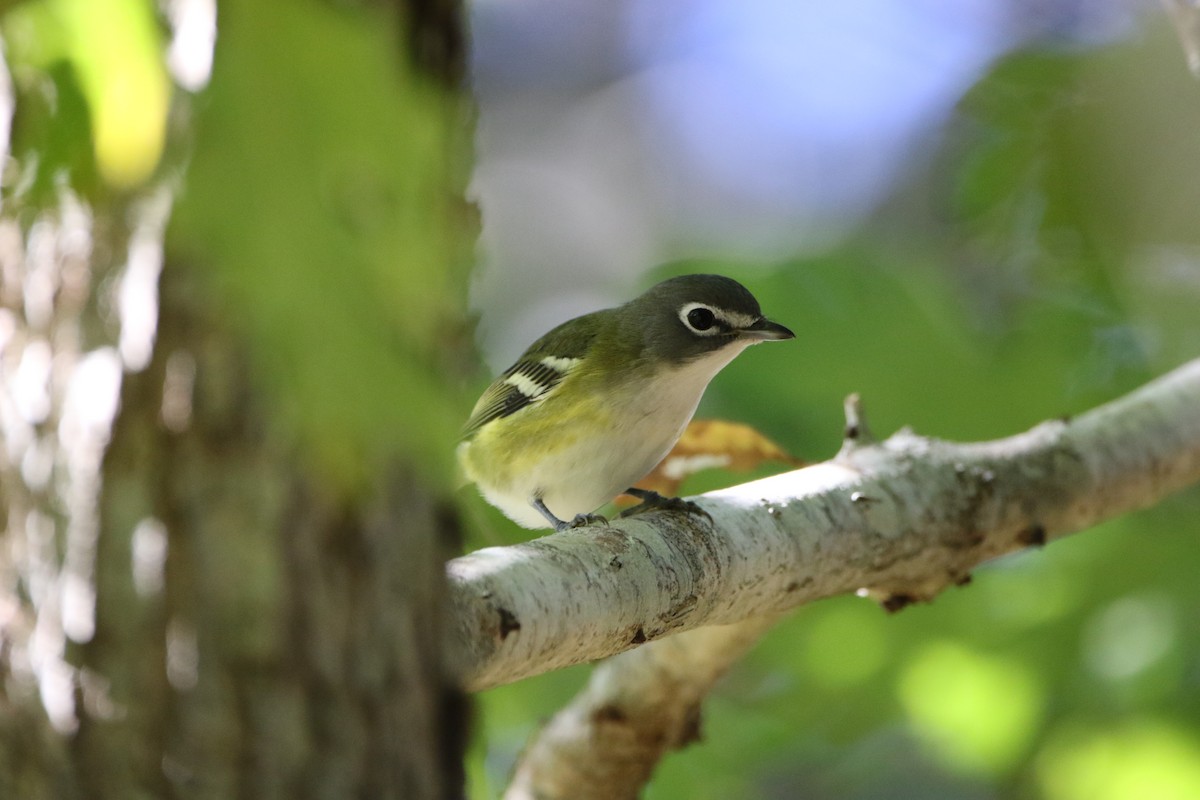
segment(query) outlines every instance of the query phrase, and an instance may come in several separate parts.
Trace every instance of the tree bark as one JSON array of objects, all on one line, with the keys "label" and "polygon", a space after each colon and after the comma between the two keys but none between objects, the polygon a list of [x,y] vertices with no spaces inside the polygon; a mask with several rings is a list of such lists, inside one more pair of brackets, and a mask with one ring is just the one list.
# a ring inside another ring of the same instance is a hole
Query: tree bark
[{"label": "tree bark", "polygon": [[[104,470],[95,634],[81,649],[80,670],[104,678],[101,688],[82,682],[81,708],[111,710],[82,714],[72,753],[93,797],[126,798],[148,790],[153,796],[234,797],[448,797],[461,791],[462,702],[437,659],[444,591],[439,568],[458,541],[454,513],[412,469],[399,462],[362,497],[341,497],[322,487],[302,468],[258,395],[241,345],[216,327],[183,269],[169,268],[163,278],[163,312],[156,355],[148,369],[127,379]],[[187,425],[173,430],[160,422],[173,361],[194,364],[193,405]],[[166,548],[159,591],[139,592],[129,567],[153,530],[160,531]]]},{"label": "tree bark", "polygon": [[1069,534],[1121,513],[1147,506],[1200,479],[1200,359],[1127,396],[1074,419],[1045,423],[1024,434],[985,444],[952,444],[902,432],[877,445],[872,441],[855,399],[848,403],[847,439],[841,452],[830,462],[695,498],[713,519],[661,511],[605,527],[558,534],[531,543],[472,554],[449,565],[460,633],[458,661],[473,689],[494,685],[571,663],[621,653],[596,669],[586,689],[550,720],[524,749],[506,798],[635,798],[664,754],[698,738],[701,700],[725,671],[787,610],[822,597],[856,591],[893,612],[967,580],[973,567],[982,561]]},{"label": "tree bark", "polygon": [[449,564],[455,622],[453,654],[467,688],[480,690],[565,666],[606,657],[669,634],[781,612],[823,597],[855,591],[875,598],[890,610],[931,598],[948,586],[968,580],[972,568],[983,561],[1075,532],[1122,513],[1147,506],[1200,479],[1200,359],[1120,399],[1075,418],[1044,423],[1025,433],[989,443],[957,444],[901,432],[876,445],[852,402],[846,444],[832,461],[694,498],[708,516],[659,511],[557,534],[514,546],[483,549]]},{"label": "tree bark", "polygon": [[[194,131],[191,98],[178,90],[165,177],[124,193],[71,184],[49,208],[6,188],[0,242],[0,797],[27,800],[86,798],[445,798],[462,796],[468,702],[444,662],[445,559],[460,547],[459,523],[447,487],[416,453],[395,445],[372,452],[368,480],[343,479],[316,454],[263,365],[273,352],[238,315],[248,304],[212,265],[245,241],[163,259],[163,232]],[[439,280],[422,282],[422,312],[465,306],[464,263],[475,236],[476,219],[460,211],[469,117],[460,94],[465,35],[458,2],[397,2],[399,13],[378,16],[404,25],[404,90],[390,93],[415,103],[394,113],[425,133],[450,129],[452,140],[424,134],[404,152],[418,160],[388,199],[412,218],[387,223],[428,259],[420,266]],[[428,348],[391,328],[395,358],[436,385],[462,360],[462,342],[443,335]],[[221,4],[226,46],[272,17],[263,4]],[[354,41],[356,19],[379,8],[343,12],[325,8],[343,48]],[[270,228],[273,206],[249,208],[233,188],[222,200]],[[79,163],[91,158],[89,136],[65,125],[85,152],[72,155]],[[142,327],[124,309],[126,291],[137,292]],[[338,262],[338,282],[370,284]],[[238,65],[253,64],[254,49],[241,37]],[[0,111],[14,98],[0,73]],[[320,4],[305,4],[306,20],[320,18]],[[441,330],[463,330],[463,320],[447,318]],[[393,413],[406,416],[406,397],[397,396]],[[258,187],[262,198],[291,187]],[[229,94],[206,97],[206,112]],[[30,114],[18,95],[16,118]],[[8,161],[6,118],[0,141]],[[361,294],[329,299],[353,304]],[[351,377],[369,386],[372,374]]]},{"label": "tree bark", "polygon": [[865,424],[854,415],[845,447],[832,461],[696,498],[710,517],[658,511],[508,547],[484,549],[449,564],[456,614],[456,658],[468,688],[485,688],[563,666],[608,656],[671,633],[779,612],[819,598],[856,590],[875,597],[892,611],[909,602],[929,599],[947,586],[966,580],[975,564],[1017,549],[1041,544],[1129,510],[1143,507],[1200,478],[1200,361],[1192,362],[1126,397],[1071,420],[1048,422],[1015,437],[982,444],[958,444],[928,439],[903,430],[880,445],[866,440]]}]

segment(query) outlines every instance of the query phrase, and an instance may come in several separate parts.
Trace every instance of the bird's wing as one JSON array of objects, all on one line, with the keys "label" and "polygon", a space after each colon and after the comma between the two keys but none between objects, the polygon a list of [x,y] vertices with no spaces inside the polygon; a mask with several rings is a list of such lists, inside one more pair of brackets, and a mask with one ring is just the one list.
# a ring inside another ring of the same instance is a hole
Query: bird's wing
[{"label": "bird's wing", "polygon": [[573,321],[570,328],[564,331],[565,326],[559,326],[534,343],[517,361],[493,381],[480,397],[462,431],[462,438],[467,439],[490,422],[513,414],[546,398],[580,363],[595,339],[601,311]]}]

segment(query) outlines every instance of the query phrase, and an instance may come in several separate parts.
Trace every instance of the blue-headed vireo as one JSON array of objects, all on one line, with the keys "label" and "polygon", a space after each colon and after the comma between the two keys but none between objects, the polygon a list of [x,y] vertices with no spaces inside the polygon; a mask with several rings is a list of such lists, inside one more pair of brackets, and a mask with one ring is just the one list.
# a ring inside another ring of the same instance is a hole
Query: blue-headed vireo
[{"label": "blue-headed vireo", "polygon": [[523,527],[565,529],[601,519],[590,513],[623,492],[639,498],[648,506],[667,500],[652,492],[630,488],[660,462],[682,434],[712,377],[749,345],[764,341],[792,339],[792,331],[765,318],[755,297],[737,281],[717,275],[688,275],[665,280],[624,305],[587,314],[565,322],[540,338],[484,391],[465,426],[457,455],[464,472],[486,499]]}]

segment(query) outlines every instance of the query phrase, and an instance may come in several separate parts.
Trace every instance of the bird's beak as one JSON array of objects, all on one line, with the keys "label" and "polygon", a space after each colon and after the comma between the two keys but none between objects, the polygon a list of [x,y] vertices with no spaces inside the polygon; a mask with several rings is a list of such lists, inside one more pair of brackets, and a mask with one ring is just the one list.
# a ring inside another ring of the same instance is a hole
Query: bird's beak
[{"label": "bird's beak", "polygon": [[749,326],[741,329],[739,332],[742,337],[758,341],[779,340],[785,340],[794,338],[794,333],[786,327],[765,318],[760,318]]}]

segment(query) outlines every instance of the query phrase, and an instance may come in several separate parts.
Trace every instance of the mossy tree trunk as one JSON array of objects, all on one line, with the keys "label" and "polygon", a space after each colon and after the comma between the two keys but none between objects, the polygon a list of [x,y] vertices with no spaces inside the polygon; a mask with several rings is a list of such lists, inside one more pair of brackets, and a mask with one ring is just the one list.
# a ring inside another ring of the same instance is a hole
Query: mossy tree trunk
[{"label": "mossy tree trunk", "polygon": [[[163,318],[155,357],[146,370],[128,379],[104,467],[101,536],[97,553],[96,633],[80,650],[79,667],[107,682],[107,701],[122,713],[83,713],[71,749],[76,771],[88,785],[86,795],[102,797],[169,796],[281,798],[320,797],[434,798],[452,796],[459,784],[463,716],[459,694],[447,683],[439,656],[442,563],[458,541],[455,515],[415,469],[398,459],[357,496],[343,496],[297,465],[294,452],[273,433],[270,408],[254,390],[254,380],[238,340],[215,326],[181,272],[168,269],[163,278]],[[171,362],[194,353],[195,379],[191,423],[176,432],[160,422]],[[165,532],[162,592],[142,597],[135,586],[135,539],[155,529]]]},{"label": "mossy tree trunk", "polygon": [[[8,43],[15,106],[11,157],[37,180],[5,191],[0,233],[0,798],[441,798],[461,795],[467,704],[442,660],[443,561],[459,547],[458,522],[446,488],[445,432],[458,404],[447,396],[463,358],[465,274],[476,222],[460,201],[470,115],[461,91],[463,29],[457,4],[401,2],[350,7],[330,2],[221,2],[213,82],[196,96],[173,84],[162,162],[139,183],[115,187],[93,138],[97,113],[80,57],[30,64]],[[20,77],[32,69],[54,84],[61,102],[39,106],[37,88]],[[152,315],[144,356],[138,356],[138,309]],[[121,4],[152,20],[158,4],[129,0]],[[165,221],[176,217],[161,263]]]}]

